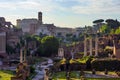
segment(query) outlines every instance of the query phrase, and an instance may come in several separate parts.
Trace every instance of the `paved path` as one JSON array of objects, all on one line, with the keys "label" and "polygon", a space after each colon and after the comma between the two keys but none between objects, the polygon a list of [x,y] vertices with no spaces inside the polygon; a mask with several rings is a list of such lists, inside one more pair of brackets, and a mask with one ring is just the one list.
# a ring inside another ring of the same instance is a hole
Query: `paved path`
[{"label": "paved path", "polygon": [[86,77],[99,78],[118,78],[119,76],[115,74],[109,74],[105,75],[104,72],[98,72],[100,73],[96,73],[94,76],[92,73],[86,73],[85,75]]},{"label": "paved path", "polygon": [[[44,72],[45,74],[44,69],[50,66],[51,65],[53,65],[53,63],[52,59],[46,58],[49,60],[45,62],[40,63],[42,64],[37,64],[35,68],[35,70],[37,73],[37,75],[31,80],[43,80],[44,74]],[[47,63],[49,64],[46,65],[42,65],[46,63]],[[40,68],[41,68],[41,69],[40,70]]]}]

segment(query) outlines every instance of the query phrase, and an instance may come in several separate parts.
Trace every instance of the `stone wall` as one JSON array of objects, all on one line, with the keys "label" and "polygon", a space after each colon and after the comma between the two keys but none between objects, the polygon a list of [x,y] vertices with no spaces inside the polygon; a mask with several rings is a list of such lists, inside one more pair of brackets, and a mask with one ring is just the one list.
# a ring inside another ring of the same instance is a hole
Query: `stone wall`
[{"label": "stone wall", "polygon": [[116,56],[115,54],[116,58],[120,59],[120,48],[118,49],[116,49]]},{"label": "stone wall", "polygon": [[6,53],[6,34],[7,33],[4,32],[0,33],[0,53]]}]

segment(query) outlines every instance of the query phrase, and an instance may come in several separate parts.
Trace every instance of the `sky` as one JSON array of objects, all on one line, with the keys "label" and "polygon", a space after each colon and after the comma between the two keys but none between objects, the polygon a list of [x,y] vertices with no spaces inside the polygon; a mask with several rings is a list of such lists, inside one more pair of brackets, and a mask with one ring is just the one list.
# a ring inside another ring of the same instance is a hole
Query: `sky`
[{"label": "sky", "polygon": [[105,19],[103,20],[110,19],[118,19],[120,22],[120,0],[0,0],[0,16],[6,18],[6,21],[11,21],[15,26],[16,22],[16,19],[33,18],[37,18],[39,10],[40,11],[43,13],[43,23],[53,23],[57,26],[64,27],[69,27],[73,28],[78,27],[84,27],[85,25],[90,26],[94,25],[93,24],[92,22],[95,20],[100,19]]}]

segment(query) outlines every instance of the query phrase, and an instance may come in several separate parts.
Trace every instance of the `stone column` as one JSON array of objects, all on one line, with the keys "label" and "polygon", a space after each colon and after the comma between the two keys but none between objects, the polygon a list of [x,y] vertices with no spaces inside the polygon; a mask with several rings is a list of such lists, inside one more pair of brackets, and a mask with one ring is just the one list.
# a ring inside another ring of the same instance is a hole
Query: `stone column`
[{"label": "stone column", "polygon": [[72,50],[71,53],[72,59],[74,59],[74,52]]},{"label": "stone column", "polygon": [[115,41],[113,39],[113,53],[116,57],[116,50]]},{"label": "stone column", "polygon": [[26,48],[24,48],[24,61],[26,61]]},{"label": "stone column", "polygon": [[89,39],[90,44],[89,48],[90,52],[90,56],[92,56],[92,38]]},{"label": "stone column", "polygon": [[84,56],[87,56],[87,48],[86,44],[87,40],[86,38],[86,34],[84,34]]},{"label": "stone column", "polygon": [[64,49],[63,48],[59,48],[58,51],[58,57],[63,58],[64,58]]},{"label": "stone column", "polygon": [[44,80],[49,80],[49,74],[48,69],[45,69]]},{"label": "stone column", "polygon": [[23,51],[21,47],[20,52],[20,63],[24,62],[23,61]]},{"label": "stone column", "polygon": [[26,57],[27,51],[27,43],[25,39],[24,51],[24,61],[26,61]]},{"label": "stone column", "polygon": [[60,57],[63,58],[64,58],[64,50],[65,49],[61,48],[60,53]]},{"label": "stone column", "polygon": [[64,49],[62,47],[62,55],[61,53],[62,56],[60,57],[64,58]]},{"label": "stone column", "polygon": [[95,43],[95,56],[98,56],[98,36],[96,34]]}]

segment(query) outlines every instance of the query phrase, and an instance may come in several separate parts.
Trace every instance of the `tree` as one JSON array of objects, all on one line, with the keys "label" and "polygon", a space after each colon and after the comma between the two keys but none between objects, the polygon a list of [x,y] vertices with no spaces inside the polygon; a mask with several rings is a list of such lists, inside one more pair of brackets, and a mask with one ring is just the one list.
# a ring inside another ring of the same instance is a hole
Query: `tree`
[{"label": "tree", "polygon": [[8,54],[12,54],[15,53],[15,49],[11,46],[7,44],[6,47],[6,51]]},{"label": "tree", "polygon": [[110,34],[115,34],[115,29],[111,29]]},{"label": "tree", "polygon": [[106,34],[110,33],[110,29],[111,30],[109,26],[107,25],[103,25],[100,29],[101,32],[105,34]]},{"label": "tree", "polygon": [[92,22],[98,26],[96,27],[100,33],[100,30],[101,26],[104,21],[103,19],[99,19]]},{"label": "tree", "polygon": [[104,20],[103,19],[99,19],[92,22],[95,24],[96,24],[104,22]]},{"label": "tree", "polygon": [[59,41],[57,40],[58,39],[53,36],[45,36],[47,37],[43,37],[41,41],[41,43],[43,47],[44,56],[49,56],[56,55],[58,52],[59,45]]},{"label": "tree", "polygon": [[23,37],[20,37],[20,48],[24,46],[25,44]]},{"label": "tree", "polygon": [[107,19],[105,22],[107,23],[107,25],[114,29],[118,28],[120,25],[118,21],[116,20],[111,19]]},{"label": "tree", "polygon": [[41,38],[42,38],[46,36],[47,36],[47,34],[43,34],[41,31],[39,34],[40,39]]},{"label": "tree", "polygon": [[117,30],[116,28],[115,34],[120,34],[120,26]]},{"label": "tree", "polygon": [[66,40],[68,41],[72,41],[72,36],[74,35],[70,34],[66,34]]},{"label": "tree", "polygon": [[83,41],[84,39],[84,34],[82,33],[78,35],[80,36],[78,37],[80,41]]},{"label": "tree", "polygon": [[[31,53],[30,52],[32,49],[33,53],[35,53],[37,49],[38,49],[41,44],[41,40],[40,36],[36,35],[28,35],[24,38],[26,39],[27,49],[27,53]],[[29,48],[28,44],[31,44],[35,47]]]},{"label": "tree", "polygon": [[78,41],[78,37],[77,39],[76,35],[73,35],[72,37],[72,41]]}]

